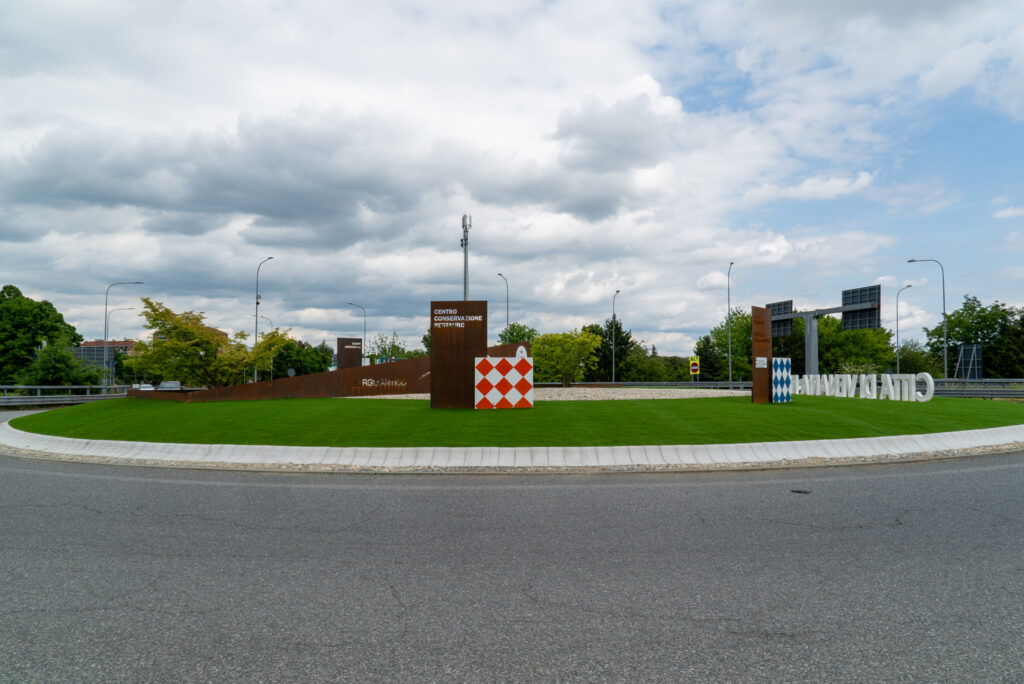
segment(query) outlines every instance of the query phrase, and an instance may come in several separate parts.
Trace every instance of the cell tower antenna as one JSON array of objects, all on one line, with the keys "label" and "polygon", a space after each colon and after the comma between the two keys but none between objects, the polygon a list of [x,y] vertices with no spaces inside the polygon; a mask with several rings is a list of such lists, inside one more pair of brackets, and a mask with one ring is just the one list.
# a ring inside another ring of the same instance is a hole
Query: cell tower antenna
[{"label": "cell tower antenna", "polygon": [[469,231],[472,226],[472,216],[463,214],[462,221],[463,236],[461,242],[461,246],[464,253],[464,300],[468,300],[468,255]]}]

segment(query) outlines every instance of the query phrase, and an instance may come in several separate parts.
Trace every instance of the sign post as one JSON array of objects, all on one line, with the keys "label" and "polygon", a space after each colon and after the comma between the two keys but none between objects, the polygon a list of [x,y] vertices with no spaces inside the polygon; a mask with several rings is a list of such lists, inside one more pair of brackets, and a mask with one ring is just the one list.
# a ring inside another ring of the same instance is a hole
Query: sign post
[{"label": "sign post", "polygon": [[432,301],[430,305],[431,339],[430,371],[431,375],[431,408],[474,408],[474,379],[475,375],[474,358],[486,356],[487,301]]},{"label": "sign post", "polygon": [[699,380],[700,366],[699,357],[693,355],[690,359],[690,373],[693,380],[693,376],[697,376]]},{"label": "sign post", "polygon": [[752,308],[752,352],[753,356],[752,371],[752,402],[762,404],[771,403],[772,395],[772,346],[771,335],[772,315],[770,309],[756,306]]}]

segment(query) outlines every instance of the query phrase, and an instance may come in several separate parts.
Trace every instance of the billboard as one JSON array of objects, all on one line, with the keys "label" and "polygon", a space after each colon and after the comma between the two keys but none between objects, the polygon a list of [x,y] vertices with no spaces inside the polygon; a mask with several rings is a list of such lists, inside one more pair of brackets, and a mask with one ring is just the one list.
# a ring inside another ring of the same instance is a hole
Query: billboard
[{"label": "billboard", "polygon": [[776,317],[785,314],[789,314],[793,312],[793,300],[787,300],[778,302],[770,303],[766,306],[772,314],[771,338],[784,337],[792,335],[792,319],[782,320],[776,320]]},{"label": "billboard", "polygon": [[876,285],[851,289],[842,291],[842,307],[872,304],[875,306],[852,311],[842,311],[842,330],[881,328],[879,303],[881,299],[881,285]]}]

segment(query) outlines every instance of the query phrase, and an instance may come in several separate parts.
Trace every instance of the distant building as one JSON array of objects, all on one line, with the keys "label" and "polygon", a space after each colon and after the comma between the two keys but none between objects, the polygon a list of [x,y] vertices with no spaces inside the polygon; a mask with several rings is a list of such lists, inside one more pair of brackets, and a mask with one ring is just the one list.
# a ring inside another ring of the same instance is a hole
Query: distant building
[{"label": "distant building", "polygon": [[[71,352],[82,362],[101,368],[103,367],[104,340],[92,340],[84,342],[79,347],[72,347]],[[130,356],[134,354],[133,350],[136,340],[126,339],[124,340],[106,340],[108,366],[113,364],[115,350]]]}]

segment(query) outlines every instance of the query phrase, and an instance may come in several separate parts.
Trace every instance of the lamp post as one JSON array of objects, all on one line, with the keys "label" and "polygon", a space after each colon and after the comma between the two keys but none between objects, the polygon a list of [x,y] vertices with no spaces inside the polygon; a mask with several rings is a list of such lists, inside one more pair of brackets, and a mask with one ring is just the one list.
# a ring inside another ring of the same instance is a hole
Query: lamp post
[{"label": "lamp post", "polygon": [[615,360],[616,334],[615,325],[616,321],[615,306],[615,299],[621,290],[617,290],[613,296],[612,309],[613,313],[611,329],[612,343],[612,382],[615,383]]},{"label": "lamp post", "polygon": [[946,302],[946,292],[944,276],[944,268],[942,263],[936,259],[908,259],[908,263],[923,262],[933,262],[939,264],[942,280],[943,321],[943,338],[944,360],[944,368],[943,377],[948,379],[948,346],[947,325]]},{"label": "lamp post", "polygon": [[348,305],[357,307],[361,309],[363,313],[364,324],[363,327],[362,355],[364,358],[367,354],[366,345],[366,312],[365,308],[360,305],[356,304],[352,302],[348,302]]},{"label": "lamp post", "polygon": [[104,388],[108,385],[107,370],[107,355],[108,323],[108,310],[109,290],[113,287],[119,285],[140,285],[145,283],[139,281],[124,281],[112,283],[106,288],[104,314],[105,322],[104,329],[103,364],[104,371],[103,378],[103,386]]},{"label": "lamp post", "polygon": [[[273,381],[273,352],[272,350],[270,359],[271,361],[270,366],[271,376],[270,380]],[[270,326],[273,330],[274,326],[273,321],[267,317],[263,315],[259,316],[270,323]]]},{"label": "lamp post", "polygon": [[900,372],[900,354],[899,331],[899,297],[903,290],[909,289],[913,285],[909,284],[898,290],[896,297],[896,349],[897,371],[898,375]]},{"label": "lamp post", "polygon": [[506,291],[506,335],[510,334],[509,333],[509,287],[507,278],[501,273],[496,274],[505,281]]},{"label": "lamp post", "polygon": [[728,339],[728,356],[729,378],[730,385],[732,382],[732,357],[731,334],[731,269],[735,262],[730,262],[727,273],[727,317]]},{"label": "lamp post", "polygon": [[[109,317],[115,312],[123,310],[133,310],[133,307],[124,307],[122,308],[117,308],[109,311],[105,316],[106,321],[105,325],[105,329],[109,329]],[[105,378],[107,373],[108,367],[108,363],[106,357],[106,348],[104,351],[104,376]],[[115,364],[109,364],[111,367]],[[113,379],[116,380],[116,374]]]},{"label": "lamp post", "polygon": [[[273,259],[274,257],[270,256],[259,263],[256,273],[256,298],[255,307],[254,340],[253,346],[254,350],[258,340],[258,328],[260,296],[259,291],[259,272],[262,265],[268,261]],[[254,363],[254,382],[257,381],[257,371]]]}]

